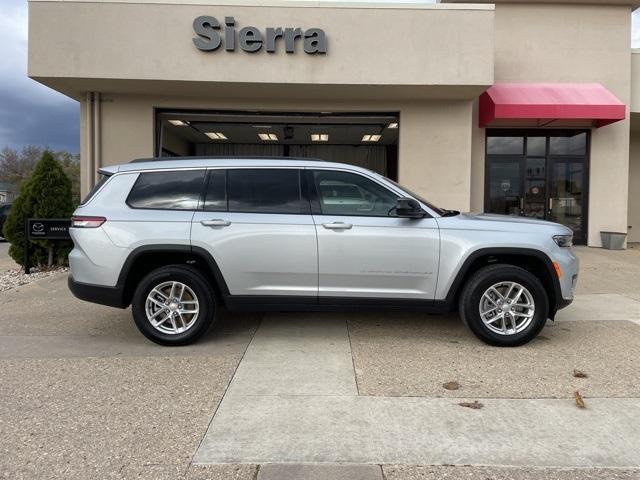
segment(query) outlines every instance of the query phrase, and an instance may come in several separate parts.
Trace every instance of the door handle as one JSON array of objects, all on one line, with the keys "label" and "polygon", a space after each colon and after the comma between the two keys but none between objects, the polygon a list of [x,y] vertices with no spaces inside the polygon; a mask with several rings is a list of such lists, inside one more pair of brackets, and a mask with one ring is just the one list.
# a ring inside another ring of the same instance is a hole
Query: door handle
[{"label": "door handle", "polygon": [[350,229],[352,228],[352,224],[345,223],[341,222],[336,222],[332,223],[326,223],[322,224],[323,227],[327,229],[336,230],[343,230]]},{"label": "door handle", "polygon": [[225,227],[230,225],[231,223],[232,222],[220,219],[213,219],[211,220],[203,220],[200,222],[203,226],[212,227]]}]

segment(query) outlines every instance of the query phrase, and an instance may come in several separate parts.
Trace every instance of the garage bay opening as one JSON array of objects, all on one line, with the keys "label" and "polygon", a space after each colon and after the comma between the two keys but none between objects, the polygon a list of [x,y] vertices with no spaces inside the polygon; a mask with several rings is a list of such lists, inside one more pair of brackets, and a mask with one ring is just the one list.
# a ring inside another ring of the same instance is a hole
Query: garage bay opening
[{"label": "garage bay opening", "polygon": [[225,111],[156,110],[156,156],[274,156],[316,158],[333,162],[340,162],[367,168],[397,181],[399,118],[398,113],[269,113]]}]

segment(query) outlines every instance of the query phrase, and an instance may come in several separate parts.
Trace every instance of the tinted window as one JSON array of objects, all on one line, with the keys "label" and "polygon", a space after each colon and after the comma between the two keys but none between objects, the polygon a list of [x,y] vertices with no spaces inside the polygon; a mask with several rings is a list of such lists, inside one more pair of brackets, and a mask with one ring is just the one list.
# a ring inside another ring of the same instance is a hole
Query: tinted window
[{"label": "tinted window", "polygon": [[527,137],[527,156],[546,156],[546,137]]},{"label": "tinted window", "polygon": [[195,210],[201,193],[204,174],[204,170],[190,170],[188,171],[153,172],[140,174],[127,200],[128,205],[134,208],[184,210]]},{"label": "tinted window", "polygon": [[398,196],[384,187],[373,181],[360,175],[347,172],[333,171],[314,171],[313,174],[316,187],[319,197],[322,214],[329,215],[374,216],[394,216],[393,212]]},{"label": "tinted window", "polygon": [[100,175],[100,177],[98,181],[82,201],[81,204],[83,204],[87,203],[110,177],[109,175]]},{"label": "tinted window", "polygon": [[487,137],[487,154],[501,154],[522,155],[524,150],[524,137],[515,137],[498,136],[494,137]]},{"label": "tinted window", "polygon": [[204,210],[209,211],[227,211],[226,182],[226,170],[211,170],[208,175],[207,187],[205,192],[204,205]]},{"label": "tinted window", "polygon": [[229,170],[227,174],[228,207],[230,212],[265,213],[296,214],[303,213],[300,189],[300,175],[298,170],[290,169],[240,169],[236,170]]},{"label": "tinted window", "polygon": [[585,132],[571,136],[551,137],[550,142],[550,151],[551,155],[583,155],[586,153],[587,137],[587,133]]}]

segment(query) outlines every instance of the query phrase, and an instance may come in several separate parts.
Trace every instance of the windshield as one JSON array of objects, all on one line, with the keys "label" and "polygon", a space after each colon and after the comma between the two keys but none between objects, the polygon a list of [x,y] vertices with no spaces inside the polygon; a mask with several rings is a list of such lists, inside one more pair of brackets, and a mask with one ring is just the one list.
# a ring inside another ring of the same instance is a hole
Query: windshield
[{"label": "windshield", "polygon": [[389,181],[395,185],[399,188],[407,193],[412,197],[416,199],[427,206],[436,213],[441,216],[445,216],[447,214],[447,210],[438,207],[434,205],[419,195],[413,192],[407,188],[394,181],[387,178],[385,179]]}]

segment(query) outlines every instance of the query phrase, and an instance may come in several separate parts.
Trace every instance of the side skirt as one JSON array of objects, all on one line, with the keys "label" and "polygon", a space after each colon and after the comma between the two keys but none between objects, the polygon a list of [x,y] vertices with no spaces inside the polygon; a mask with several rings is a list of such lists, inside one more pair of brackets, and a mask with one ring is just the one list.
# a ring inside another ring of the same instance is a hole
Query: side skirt
[{"label": "side skirt", "polygon": [[385,298],[324,297],[284,296],[245,296],[229,295],[224,298],[225,307],[231,311],[330,311],[381,310],[422,311],[426,313],[445,313],[453,310],[452,305],[446,301],[421,300],[411,299]]}]

